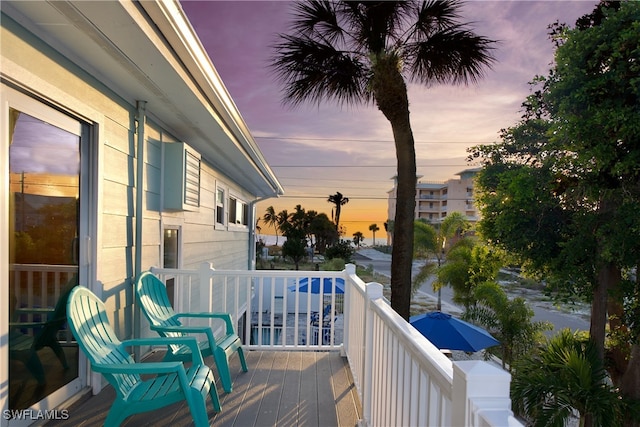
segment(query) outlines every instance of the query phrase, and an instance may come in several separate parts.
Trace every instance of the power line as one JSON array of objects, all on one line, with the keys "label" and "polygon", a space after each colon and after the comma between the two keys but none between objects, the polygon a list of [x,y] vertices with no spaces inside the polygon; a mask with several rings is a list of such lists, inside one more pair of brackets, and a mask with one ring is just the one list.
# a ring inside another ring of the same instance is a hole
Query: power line
[{"label": "power line", "polygon": [[[327,196],[301,195],[285,195],[278,196],[278,198],[297,199],[327,199]],[[359,196],[347,196],[351,200],[394,200],[397,198],[383,197]],[[461,201],[472,200],[476,199],[472,196],[462,198],[447,198],[446,201]],[[433,201],[434,203],[438,201],[442,201],[444,200],[428,199],[421,199],[417,201],[428,202]]]},{"label": "power line", "polygon": [[[398,165],[269,165],[273,168],[396,168]],[[456,164],[439,164],[437,165],[416,165],[416,167],[421,168],[446,167],[469,167],[480,166],[478,165]]]},{"label": "power line", "polygon": [[[336,181],[341,183],[345,183],[345,178],[309,178],[294,176],[284,176],[278,175],[278,179],[282,180],[287,179],[294,179],[298,181],[308,180],[311,181]],[[393,180],[390,178],[379,180],[373,180],[369,179],[365,180],[361,179],[354,179],[348,178],[348,182],[368,182],[366,183],[377,182],[389,184],[388,183]]]},{"label": "power line", "polygon": [[[345,142],[385,143],[393,143],[396,141],[390,140],[360,139],[325,138],[309,137],[280,137],[258,136],[254,136],[254,139],[277,140],[315,141]],[[490,142],[476,141],[415,141],[414,144],[426,145],[427,144],[466,144],[470,145],[493,144],[494,140]]]}]

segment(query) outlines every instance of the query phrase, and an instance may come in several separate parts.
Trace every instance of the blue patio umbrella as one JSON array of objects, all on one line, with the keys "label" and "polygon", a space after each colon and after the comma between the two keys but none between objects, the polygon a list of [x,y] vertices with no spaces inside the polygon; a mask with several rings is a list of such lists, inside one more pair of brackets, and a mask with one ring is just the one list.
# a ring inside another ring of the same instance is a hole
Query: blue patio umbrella
[{"label": "blue patio umbrella", "polygon": [[413,316],[409,319],[411,324],[439,349],[458,350],[469,352],[474,352],[500,344],[500,343],[485,330],[479,327],[459,319],[455,318],[448,314],[437,311]]},{"label": "blue patio umbrella", "polygon": [[[334,279],[327,277],[323,278],[322,282],[323,284],[321,288],[320,283],[320,278],[316,277],[311,279],[311,286],[309,287],[309,278],[304,278],[299,281],[299,286],[295,284],[288,287],[288,289],[295,292],[296,290],[296,286],[298,286],[297,290],[300,292],[310,292],[314,294],[320,294],[321,289],[323,294],[331,294],[332,292]],[[335,278],[335,294],[344,294],[344,279],[340,278]]]}]

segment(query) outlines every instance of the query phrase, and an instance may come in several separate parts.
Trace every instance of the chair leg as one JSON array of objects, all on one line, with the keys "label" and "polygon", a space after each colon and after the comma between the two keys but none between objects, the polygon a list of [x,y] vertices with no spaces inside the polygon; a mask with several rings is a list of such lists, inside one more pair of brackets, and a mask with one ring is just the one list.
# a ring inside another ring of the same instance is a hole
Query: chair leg
[{"label": "chair leg", "polygon": [[116,427],[120,426],[125,419],[130,415],[128,410],[126,412],[126,406],[120,399],[116,398],[109,411],[106,419],[104,425],[106,427]]},{"label": "chair leg", "polygon": [[244,352],[242,347],[239,347],[237,351],[241,364],[243,372],[247,372],[248,370],[245,358]]},{"label": "chair leg", "polygon": [[218,347],[214,353],[214,357],[216,364],[221,380],[224,389],[226,393],[230,393],[232,391],[232,387],[231,376],[227,358],[225,352],[222,348]]},{"label": "chair leg", "polygon": [[205,396],[202,395],[199,390],[191,388],[188,392],[191,394],[191,398],[187,402],[190,408],[194,423],[195,427],[206,427],[210,426],[206,406]]},{"label": "chair leg", "polygon": [[214,409],[218,413],[222,411],[220,399],[216,388],[215,383],[213,383],[209,391],[210,397],[211,397]]}]

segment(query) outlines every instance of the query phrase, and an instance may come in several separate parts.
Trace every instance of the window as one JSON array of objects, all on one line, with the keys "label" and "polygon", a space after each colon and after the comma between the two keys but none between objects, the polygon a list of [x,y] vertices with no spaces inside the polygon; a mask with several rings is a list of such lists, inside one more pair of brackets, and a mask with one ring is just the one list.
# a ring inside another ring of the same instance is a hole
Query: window
[{"label": "window", "polygon": [[229,222],[233,224],[237,224],[237,199],[233,197],[229,197]]},{"label": "window", "polygon": [[231,224],[247,226],[248,224],[248,207],[247,203],[233,196],[230,196],[229,201],[229,223]]},{"label": "window", "polygon": [[[179,250],[180,246],[180,242],[179,229],[175,228],[167,228],[164,230],[163,241],[163,268],[179,268],[179,258],[180,254]],[[171,304],[174,305],[175,299],[175,277],[168,277],[165,282],[169,299]]]},{"label": "window", "polygon": [[243,225],[248,226],[249,208],[248,204],[244,203],[242,203],[242,213],[241,222]]},{"label": "window", "polygon": [[225,225],[224,215],[225,217],[225,192],[222,188],[217,188],[216,197],[216,224]]}]

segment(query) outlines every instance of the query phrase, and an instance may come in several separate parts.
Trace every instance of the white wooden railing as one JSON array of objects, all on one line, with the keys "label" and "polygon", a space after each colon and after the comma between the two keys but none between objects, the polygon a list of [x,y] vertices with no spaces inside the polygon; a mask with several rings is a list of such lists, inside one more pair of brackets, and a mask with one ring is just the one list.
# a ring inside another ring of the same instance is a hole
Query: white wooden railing
[{"label": "white wooden railing", "polygon": [[[9,264],[11,295],[8,303],[10,316],[9,320],[19,327],[20,323],[27,324],[43,322],[52,314],[60,298],[72,281],[76,283],[76,278],[78,271],[78,267],[74,265],[21,264]],[[56,338],[62,343],[70,343],[75,341],[70,331],[64,325]],[[37,329],[31,328],[22,329],[23,334],[33,334]],[[4,310],[8,309],[5,304]]]},{"label": "white wooden railing", "polygon": [[18,308],[23,307],[38,307],[43,308],[55,306],[65,286],[78,272],[78,267],[74,265],[19,264],[10,264],[9,267],[13,292],[14,303]]},{"label": "white wooden railing", "polygon": [[[239,323],[247,349],[288,350],[339,350],[348,360],[363,409],[362,426],[406,426],[521,426],[510,410],[510,374],[497,367],[482,361],[451,361],[392,309],[382,294],[382,286],[377,283],[364,283],[355,273],[355,266],[349,265],[341,272],[295,271],[217,271],[205,264],[198,270],[151,269],[162,279],[172,278],[176,280],[176,311],[208,310],[229,312],[236,319],[245,319]],[[321,295],[289,291],[290,286],[299,286],[300,280],[329,277],[334,283],[339,278],[344,280],[346,293]],[[336,312],[330,316],[328,326],[319,330],[311,324],[312,312],[321,312],[329,302]]]}]

